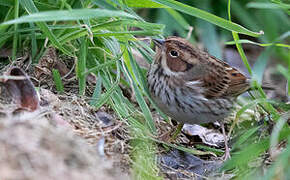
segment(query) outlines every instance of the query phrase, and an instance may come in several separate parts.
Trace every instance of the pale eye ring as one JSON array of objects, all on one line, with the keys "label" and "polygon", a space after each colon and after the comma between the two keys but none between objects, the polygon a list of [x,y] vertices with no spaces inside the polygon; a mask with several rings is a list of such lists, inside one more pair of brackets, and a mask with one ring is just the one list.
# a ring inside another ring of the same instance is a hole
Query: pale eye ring
[{"label": "pale eye ring", "polygon": [[171,50],[169,54],[170,54],[171,57],[175,58],[179,56],[179,53],[177,51],[173,50]]}]

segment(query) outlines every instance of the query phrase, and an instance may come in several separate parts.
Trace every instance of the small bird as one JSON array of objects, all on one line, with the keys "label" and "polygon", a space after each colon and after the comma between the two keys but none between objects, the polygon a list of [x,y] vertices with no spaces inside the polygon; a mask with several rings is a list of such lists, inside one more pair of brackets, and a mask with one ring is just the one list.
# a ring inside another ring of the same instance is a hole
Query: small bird
[{"label": "small bird", "polygon": [[236,97],[250,89],[250,80],[235,68],[222,61],[195,47],[186,40],[178,37],[169,37],[165,40],[153,40],[156,45],[156,53],[153,64],[152,63],[147,75],[148,86],[152,98],[160,109],[166,114],[183,125],[184,123],[191,124],[202,124],[217,121],[221,123],[221,127],[225,138],[225,156],[226,160],[230,156],[225,133],[223,121],[232,111]]}]

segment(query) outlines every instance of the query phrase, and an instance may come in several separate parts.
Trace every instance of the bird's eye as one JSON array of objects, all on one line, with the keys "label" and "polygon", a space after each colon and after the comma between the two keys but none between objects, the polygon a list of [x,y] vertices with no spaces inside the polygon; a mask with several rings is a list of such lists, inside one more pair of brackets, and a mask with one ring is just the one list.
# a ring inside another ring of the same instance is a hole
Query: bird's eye
[{"label": "bird's eye", "polygon": [[171,50],[170,52],[170,56],[174,58],[179,56],[179,53],[177,51]]}]

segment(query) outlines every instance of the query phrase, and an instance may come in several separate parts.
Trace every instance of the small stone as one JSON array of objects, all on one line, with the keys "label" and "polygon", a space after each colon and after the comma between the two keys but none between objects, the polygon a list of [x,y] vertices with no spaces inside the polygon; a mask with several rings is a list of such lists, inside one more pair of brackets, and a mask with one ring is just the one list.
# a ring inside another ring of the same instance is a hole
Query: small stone
[{"label": "small stone", "polygon": [[104,127],[108,127],[113,125],[114,124],[114,120],[112,116],[106,112],[100,111],[99,110],[96,114],[97,119],[101,122],[103,123]]}]

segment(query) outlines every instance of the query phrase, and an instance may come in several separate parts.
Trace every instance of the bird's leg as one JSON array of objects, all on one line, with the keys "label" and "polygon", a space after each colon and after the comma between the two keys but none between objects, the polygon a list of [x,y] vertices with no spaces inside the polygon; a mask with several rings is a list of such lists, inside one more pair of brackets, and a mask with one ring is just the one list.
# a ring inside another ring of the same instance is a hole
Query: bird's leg
[{"label": "bird's leg", "polygon": [[230,151],[228,145],[227,134],[226,136],[224,124],[225,123],[221,122],[222,134],[223,132],[225,147],[225,152],[223,156],[223,160],[225,161],[230,158]]},{"label": "bird's leg", "polygon": [[185,123],[179,123],[176,129],[171,137],[169,141],[170,142],[174,141],[180,133],[184,124]]}]

